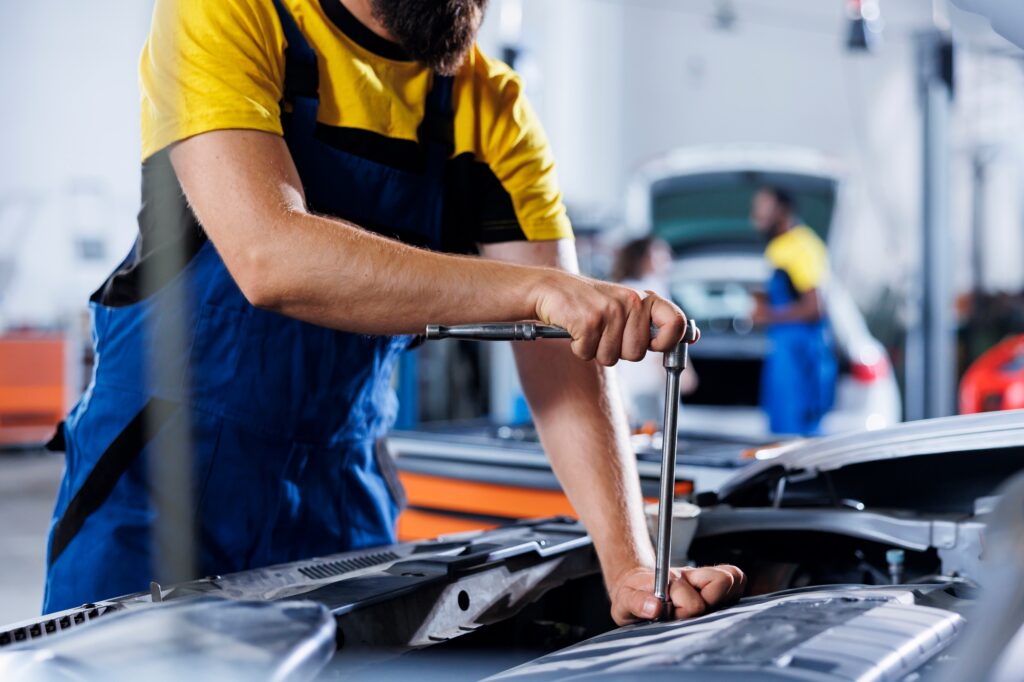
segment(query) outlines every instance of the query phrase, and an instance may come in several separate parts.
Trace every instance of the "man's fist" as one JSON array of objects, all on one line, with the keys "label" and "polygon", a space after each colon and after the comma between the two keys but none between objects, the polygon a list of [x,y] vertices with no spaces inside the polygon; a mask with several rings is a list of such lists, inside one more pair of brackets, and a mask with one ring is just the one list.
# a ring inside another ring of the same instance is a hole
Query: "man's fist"
[{"label": "man's fist", "polygon": [[[734,603],[742,596],[746,583],[746,577],[739,568],[729,565],[719,565],[714,567],[676,568],[670,570],[669,595],[673,609],[669,616],[673,619],[692,618]],[[618,625],[624,625],[642,620],[653,620],[661,617],[662,605],[653,593],[655,576],[653,569],[638,567],[622,574],[609,589],[612,603],[611,615]]]},{"label": "man's fist", "polygon": [[[542,287],[536,299],[536,317],[543,322],[564,327],[572,336],[572,351],[583,360],[595,360],[603,366],[613,366],[621,359],[636,361],[642,359],[648,350],[663,352],[677,345],[685,332],[686,318],[682,311],[671,302],[651,292],[644,295],[630,288],[561,272]],[[656,337],[652,339],[650,333],[652,325],[658,329]]]}]

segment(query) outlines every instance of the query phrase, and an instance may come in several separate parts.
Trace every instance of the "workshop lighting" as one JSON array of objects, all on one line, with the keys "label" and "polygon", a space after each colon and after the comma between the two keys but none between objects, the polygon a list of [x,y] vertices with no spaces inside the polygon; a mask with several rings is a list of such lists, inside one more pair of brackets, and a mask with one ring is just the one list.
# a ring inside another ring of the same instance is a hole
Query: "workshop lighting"
[{"label": "workshop lighting", "polygon": [[869,52],[875,49],[881,41],[884,24],[882,19],[878,0],[847,0],[848,30],[846,46],[849,50]]}]

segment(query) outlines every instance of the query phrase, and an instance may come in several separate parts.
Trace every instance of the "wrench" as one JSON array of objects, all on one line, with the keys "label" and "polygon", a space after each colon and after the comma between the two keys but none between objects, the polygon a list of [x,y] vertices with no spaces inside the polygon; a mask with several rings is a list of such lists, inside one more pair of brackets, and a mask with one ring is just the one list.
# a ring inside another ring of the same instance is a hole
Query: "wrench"
[{"label": "wrench", "polygon": [[[688,320],[684,336],[676,347],[663,353],[663,365],[666,371],[665,404],[662,445],[662,465],[661,470],[654,594],[662,603],[662,617],[666,616],[671,605],[668,593],[671,554],[675,475],[678,440],[678,420],[680,400],[680,376],[688,362],[688,346],[698,338],[698,329],[693,320]],[[565,339],[572,338],[568,331],[557,326],[531,322],[462,325],[450,326],[428,325],[425,334],[427,341],[449,338],[488,341],[531,341],[548,338]],[[658,331],[652,327],[652,337]]]}]

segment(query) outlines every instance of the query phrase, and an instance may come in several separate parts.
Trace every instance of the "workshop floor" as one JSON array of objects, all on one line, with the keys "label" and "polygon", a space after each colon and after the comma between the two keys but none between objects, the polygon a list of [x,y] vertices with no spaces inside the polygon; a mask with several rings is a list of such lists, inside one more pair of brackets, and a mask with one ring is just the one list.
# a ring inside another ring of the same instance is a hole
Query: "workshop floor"
[{"label": "workshop floor", "polygon": [[43,592],[46,538],[56,493],[63,470],[64,455],[38,451],[13,452],[0,450],[0,568],[0,625],[39,616]]}]

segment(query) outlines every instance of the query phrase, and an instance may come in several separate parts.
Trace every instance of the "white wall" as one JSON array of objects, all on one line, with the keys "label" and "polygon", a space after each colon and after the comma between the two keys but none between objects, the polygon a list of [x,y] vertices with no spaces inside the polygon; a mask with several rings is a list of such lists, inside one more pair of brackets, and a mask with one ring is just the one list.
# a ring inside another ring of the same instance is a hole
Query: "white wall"
[{"label": "white wall", "polygon": [[[625,187],[633,170],[645,161],[680,146],[723,143],[774,143],[804,146],[839,156],[862,181],[855,187],[858,221],[873,230],[874,244],[887,244],[889,253],[909,253],[902,236],[888,228],[894,224],[913,227],[916,219],[915,178],[919,155],[916,125],[911,44],[897,22],[916,21],[928,3],[915,0],[893,19],[892,38],[877,55],[851,55],[843,45],[843,4],[808,0],[789,0],[769,6],[752,0],[736,1],[737,23],[729,32],[712,27],[713,2],[582,0],[524,0],[525,40],[542,67],[543,85],[537,103],[559,162],[559,173],[568,201],[605,213],[621,215]],[[893,261],[879,274],[877,260],[858,251],[868,242],[861,233],[855,240],[839,237],[836,255],[848,278],[860,279],[859,263],[871,262],[873,281],[894,280],[905,270],[906,263]]]},{"label": "white wall", "polygon": [[[17,271],[7,291],[0,290],[0,324],[50,324],[83,308],[87,297],[129,247],[135,230],[134,215],[138,208],[139,164],[139,100],[136,75],[138,58],[148,27],[151,4],[149,0],[39,0],[37,2],[0,2],[0,64],[0,90],[5,94],[0,114],[3,164],[0,168],[0,259],[15,257]],[[74,245],[77,236],[103,239],[110,244],[105,257],[89,264],[75,260]]]},{"label": "white wall", "polygon": [[[809,147],[839,157],[851,176],[848,230],[837,232],[833,252],[837,269],[864,305],[870,303],[885,286],[904,288],[916,264],[919,196],[920,142],[913,35],[932,24],[931,0],[904,0],[880,4],[887,24],[883,46],[874,54],[850,53],[845,47],[845,3],[838,0],[733,0],[737,21],[732,31],[719,30],[712,22],[715,0],[524,0],[524,40],[541,66],[542,79],[534,97],[551,139],[567,201],[606,214],[621,215],[626,185],[636,166],[675,147],[699,144],[774,143]],[[955,237],[962,258],[956,275],[958,288],[965,288],[970,280],[967,253],[970,207],[963,156],[974,143],[969,134],[956,139]],[[978,119],[961,113],[956,125]]]},{"label": "white wall", "polygon": [[[627,180],[641,162],[679,145],[736,142],[774,142],[807,146],[840,156],[857,181],[852,188],[858,229],[838,236],[834,255],[843,277],[857,284],[862,302],[881,286],[905,280],[915,252],[912,236],[917,224],[919,146],[910,34],[931,20],[931,0],[883,1],[887,41],[877,55],[852,55],[843,48],[843,1],[831,0],[733,0],[738,22],[731,31],[717,30],[711,21],[715,0],[522,0],[523,39],[528,51],[523,67],[527,88],[551,138],[568,202],[603,214],[621,214]],[[151,0],[0,2],[0,43],[3,141],[0,174],[0,260],[15,253],[20,275],[5,293],[0,266],[0,323],[46,323],[77,309],[133,239],[138,197],[138,121],[137,60],[148,26]],[[110,243],[106,258],[88,265],[74,261],[74,235],[100,236]],[[492,53],[498,53],[500,6],[514,0],[493,0],[480,42]],[[967,133],[956,139],[960,179],[975,142]],[[957,198],[957,243],[965,244],[969,202]],[[989,243],[1015,224],[996,198],[988,213],[1002,220]],[[1024,105],[1010,103],[997,139],[1004,139]],[[977,123],[992,107],[959,111],[960,122]],[[1014,184],[1005,182],[992,196],[1012,195]]]}]

